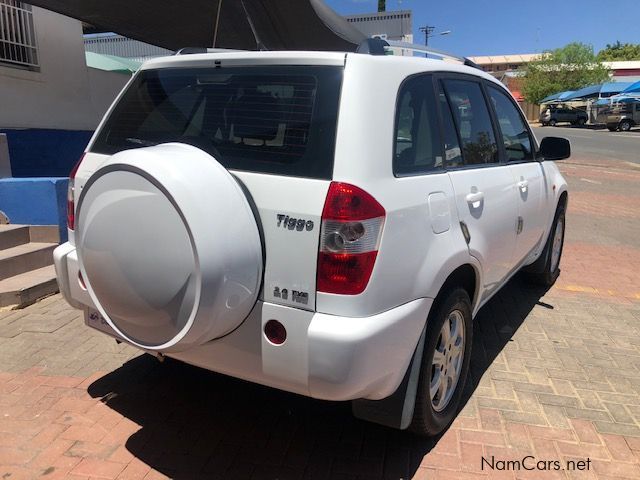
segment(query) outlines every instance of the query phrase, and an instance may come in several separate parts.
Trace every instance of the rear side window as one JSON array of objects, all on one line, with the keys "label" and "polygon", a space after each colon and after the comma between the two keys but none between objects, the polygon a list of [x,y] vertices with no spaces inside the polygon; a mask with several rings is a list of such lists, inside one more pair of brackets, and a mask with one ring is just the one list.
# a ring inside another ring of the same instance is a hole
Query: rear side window
[{"label": "rear side window", "polygon": [[423,75],[411,78],[402,85],[399,94],[396,115],[394,163],[394,175],[414,175],[443,169],[441,142],[439,132],[438,119],[433,88],[432,76]]},{"label": "rear side window", "polygon": [[459,142],[458,136],[452,114],[451,109],[441,84],[439,84],[439,89],[438,93],[442,117],[443,127],[445,158],[447,168],[455,168],[463,165],[462,153]]},{"label": "rear side window", "polygon": [[458,131],[462,145],[464,165],[474,165],[498,162],[498,150],[490,115],[479,83],[465,80],[445,80],[444,85]]},{"label": "rear side window", "polygon": [[275,174],[326,179],[332,178],[337,119],[343,71],[341,67],[317,66],[272,66],[266,67],[200,68],[183,68],[141,71],[109,117],[92,147],[93,152],[106,154],[169,142],[180,142],[194,145],[209,153],[227,168]]}]

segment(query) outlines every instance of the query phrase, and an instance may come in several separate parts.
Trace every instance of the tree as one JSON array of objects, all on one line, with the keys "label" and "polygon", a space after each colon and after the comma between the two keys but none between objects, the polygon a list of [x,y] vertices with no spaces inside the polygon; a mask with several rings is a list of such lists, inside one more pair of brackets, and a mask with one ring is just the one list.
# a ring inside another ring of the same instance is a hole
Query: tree
[{"label": "tree", "polygon": [[523,71],[522,92],[525,98],[529,102],[537,104],[544,98],[555,93],[568,90],[577,90],[590,85],[601,83],[609,79],[609,70],[597,61],[592,46],[581,43],[575,42],[558,49],[544,52],[537,61],[529,63]]},{"label": "tree", "polygon": [[597,56],[597,61],[625,61],[640,60],[640,44],[635,44],[627,43],[623,44],[618,40],[614,45],[607,44],[606,48],[600,51]]}]

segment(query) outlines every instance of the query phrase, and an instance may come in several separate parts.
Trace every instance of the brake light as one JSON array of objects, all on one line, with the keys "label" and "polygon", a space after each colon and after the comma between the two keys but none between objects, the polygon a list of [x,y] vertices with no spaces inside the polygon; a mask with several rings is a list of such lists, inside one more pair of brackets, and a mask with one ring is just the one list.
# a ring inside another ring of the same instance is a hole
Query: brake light
[{"label": "brake light", "polygon": [[384,208],[369,194],[360,188],[346,183],[332,182],[329,189],[323,210],[317,274],[317,291],[327,293],[347,295],[357,295],[364,291],[369,281],[376,259],[386,214]]},{"label": "brake light", "polygon": [[75,226],[75,206],[74,201],[75,181],[75,177],[78,169],[84,157],[84,153],[83,155],[73,168],[70,173],[68,185],[67,200],[67,226],[69,230],[74,230]]}]

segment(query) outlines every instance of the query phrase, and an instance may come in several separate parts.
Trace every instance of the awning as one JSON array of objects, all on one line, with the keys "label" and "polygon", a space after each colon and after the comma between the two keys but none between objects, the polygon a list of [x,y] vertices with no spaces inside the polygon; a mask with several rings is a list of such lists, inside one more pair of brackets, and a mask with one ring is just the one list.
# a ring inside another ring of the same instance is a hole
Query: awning
[{"label": "awning", "polygon": [[211,47],[256,50],[311,50],[354,51],[366,37],[320,0],[139,0],[28,0],[32,4],[86,22],[106,31],[112,31],[131,38],[172,50],[188,47]]},{"label": "awning", "polygon": [[87,66],[96,69],[114,72],[129,74],[135,73],[140,67],[142,63],[138,61],[121,57],[90,52],[85,52]]}]

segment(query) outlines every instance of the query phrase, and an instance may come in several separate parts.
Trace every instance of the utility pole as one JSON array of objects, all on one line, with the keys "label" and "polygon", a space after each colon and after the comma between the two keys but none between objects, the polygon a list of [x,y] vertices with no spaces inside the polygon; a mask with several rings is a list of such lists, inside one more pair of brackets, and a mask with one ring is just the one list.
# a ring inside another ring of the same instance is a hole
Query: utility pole
[{"label": "utility pole", "polygon": [[431,26],[424,26],[419,28],[419,30],[425,34],[425,46],[428,46],[428,42],[429,38],[432,34],[435,29],[435,27]]}]

